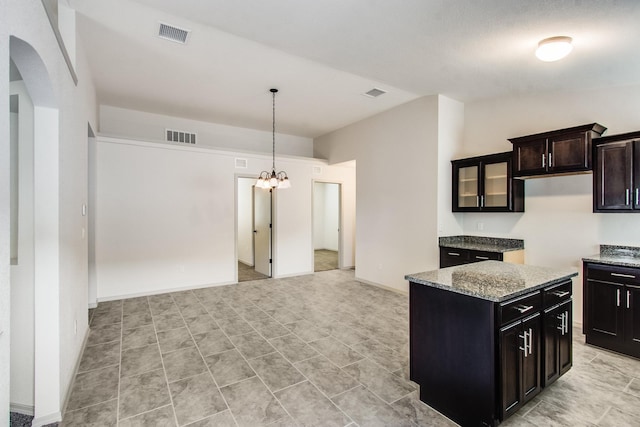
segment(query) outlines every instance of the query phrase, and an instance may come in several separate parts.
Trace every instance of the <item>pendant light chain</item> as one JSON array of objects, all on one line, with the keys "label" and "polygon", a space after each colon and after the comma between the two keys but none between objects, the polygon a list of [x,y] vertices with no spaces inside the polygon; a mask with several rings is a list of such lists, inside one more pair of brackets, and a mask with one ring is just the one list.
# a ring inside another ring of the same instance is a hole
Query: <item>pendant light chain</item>
[{"label": "pendant light chain", "polygon": [[275,96],[276,92],[272,90],[272,113],[273,111],[272,118],[272,147],[273,159],[272,168],[275,173]]},{"label": "pendant light chain", "polygon": [[262,171],[259,176],[256,183],[256,187],[266,189],[275,189],[273,188],[283,189],[290,188],[291,184],[285,171],[276,172],[275,163],[275,96],[278,91],[278,89],[273,88],[269,90],[272,94],[272,172]]}]

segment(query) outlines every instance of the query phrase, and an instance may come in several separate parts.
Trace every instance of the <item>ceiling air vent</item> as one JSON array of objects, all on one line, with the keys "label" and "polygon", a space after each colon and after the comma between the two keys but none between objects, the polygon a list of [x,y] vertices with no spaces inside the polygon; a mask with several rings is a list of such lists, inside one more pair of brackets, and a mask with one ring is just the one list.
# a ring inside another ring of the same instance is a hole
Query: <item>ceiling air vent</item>
[{"label": "ceiling air vent", "polygon": [[166,129],[166,140],[172,142],[184,143],[189,144],[196,144],[196,134],[182,131],[178,131],[174,130]]},{"label": "ceiling air vent", "polygon": [[366,96],[374,98],[384,94],[387,93],[387,92],[381,89],[375,88],[374,88],[363,94]]},{"label": "ceiling air vent", "polygon": [[179,28],[162,23],[160,23],[158,36],[161,38],[183,44],[185,44],[187,40],[190,30],[187,30]]}]

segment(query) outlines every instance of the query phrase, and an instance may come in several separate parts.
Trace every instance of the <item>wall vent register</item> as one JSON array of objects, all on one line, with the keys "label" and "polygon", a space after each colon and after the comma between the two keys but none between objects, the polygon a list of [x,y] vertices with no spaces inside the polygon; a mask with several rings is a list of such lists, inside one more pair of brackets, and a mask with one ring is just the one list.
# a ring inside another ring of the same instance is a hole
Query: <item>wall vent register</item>
[{"label": "wall vent register", "polygon": [[190,144],[196,144],[196,134],[183,131],[181,131],[166,129],[166,141]]},{"label": "wall vent register", "polygon": [[190,32],[190,30],[182,29],[177,27],[162,23],[160,23],[158,33],[158,37],[171,41],[179,43],[184,44],[186,43]]}]

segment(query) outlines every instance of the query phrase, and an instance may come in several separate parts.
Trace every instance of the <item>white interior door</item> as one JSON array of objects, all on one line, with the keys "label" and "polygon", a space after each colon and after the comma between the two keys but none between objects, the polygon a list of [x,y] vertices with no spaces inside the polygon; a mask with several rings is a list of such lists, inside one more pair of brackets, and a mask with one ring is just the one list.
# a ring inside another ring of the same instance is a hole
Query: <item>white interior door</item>
[{"label": "white interior door", "polygon": [[254,225],[254,267],[255,271],[271,277],[271,229],[272,214],[271,205],[272,195],[271,190],[260,189],[253,187]]}]

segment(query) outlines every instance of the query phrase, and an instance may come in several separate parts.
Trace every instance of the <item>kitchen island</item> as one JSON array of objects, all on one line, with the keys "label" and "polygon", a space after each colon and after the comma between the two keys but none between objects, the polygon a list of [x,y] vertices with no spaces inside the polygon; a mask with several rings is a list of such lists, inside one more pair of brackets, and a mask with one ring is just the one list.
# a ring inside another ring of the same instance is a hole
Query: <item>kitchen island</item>
[{"label": "kitchen island", "polygon": [[420,399],[462,426],[495,426],[515,412],[545,386],[550,384],[571,367],[571,279],[578,272],[493,261],[475,263],[404,276],[410,283],[410,378],[420,385]]}]

